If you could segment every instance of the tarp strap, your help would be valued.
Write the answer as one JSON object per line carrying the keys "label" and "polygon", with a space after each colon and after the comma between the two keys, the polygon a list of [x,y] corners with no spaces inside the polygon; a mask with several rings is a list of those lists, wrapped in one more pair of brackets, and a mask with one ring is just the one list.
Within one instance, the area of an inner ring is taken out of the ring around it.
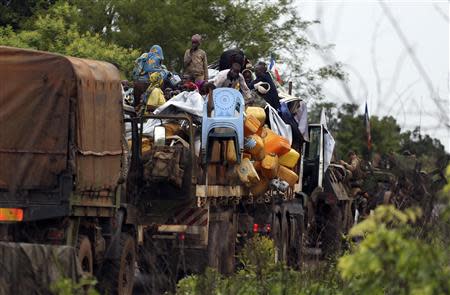
{"label": "tarp strap", "polygon": [[109,156],[120,155],[124,152],[122,150],[110,151],[95,152],[93,151],[83,151],[78,149],[77,151],[81,154],[87,156],[87,155],[100,156]]}
{"label": "tarp strap", "polygon": [[40,154],[56,154],[65,155],[66,153],[66,151],[59,151],[41,150],[32,150],[14,149],[8,149],[0,148],[0,153],[21,153]]}

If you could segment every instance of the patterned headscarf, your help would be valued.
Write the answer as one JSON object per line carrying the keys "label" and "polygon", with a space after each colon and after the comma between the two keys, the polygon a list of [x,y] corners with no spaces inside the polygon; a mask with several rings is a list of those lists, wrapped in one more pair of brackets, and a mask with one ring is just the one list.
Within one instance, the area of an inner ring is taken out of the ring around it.
{"label": "patterned headscarf", "polygon": [[163,79],[161,74],[159,73],[161,72],[154,72],[150,75],[149,80],[150,84],[149,88],[154,88],[158,87],[158,88],[162,86],[163,82]]}
{"label": "patterned headscarf", "polygon": [[155,57],[161,59],[159,60],[164,60],[164,57],[162,48],[158,45],[153,45],[150,49],[148,55],[149,53],[149,57]]}

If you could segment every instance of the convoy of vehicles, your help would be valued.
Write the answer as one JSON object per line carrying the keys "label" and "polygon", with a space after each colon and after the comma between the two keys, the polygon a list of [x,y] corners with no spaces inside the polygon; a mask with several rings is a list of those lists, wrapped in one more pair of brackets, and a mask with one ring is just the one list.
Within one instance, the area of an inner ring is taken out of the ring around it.
{"label": "convoy of vehicles", "polygon": [[[253,234],[263,234],[274,238],[278,259],[300,268],[306,254],[317,253],[330,254],[337,250],[341,236],[353,223],[353,200],[345,183],[346,171],[341,165],[326,164],[325,153],[327,128],[320,124],[309,125],[309,142],[301,140],[291,146],[302,155],[294,170],[299,176],[298,182],[287,189],[271,186],[263,193],[256,196],[237,179],[232,177],[232,169],[226,165],[204,160],[201,153],[196,153],[197,138],[201,132],[201,121],[187,113],[174,114],[141,115],[123,104],[119,73],[115,67],[107,63],[30,50],[0,47],[0,78],[3,86],[0,92],[0,115],[0,241],[0,251],[6,247],[20,249],[24,244],[51,252],[57,247],[71,246],[81,265],[81,272],[97,275],[101,289],[112,294],[131,294],[136,270],[150,275],[153,288],[167,288],[185,274],[199,272],[207,266],[215,267],[224,273],[234,272],[236,251]],[[143,133],[143,123],[148,120],[160,120],[161,126],[155,127],[152,137]],[[178,125],[187,138],[165,132],[168,122]],[[10,272],[21,272],[16,265],[10,264]],[[41,264],[51,263],[44,254]],[[126,124],[130,132],[125,134]]]}

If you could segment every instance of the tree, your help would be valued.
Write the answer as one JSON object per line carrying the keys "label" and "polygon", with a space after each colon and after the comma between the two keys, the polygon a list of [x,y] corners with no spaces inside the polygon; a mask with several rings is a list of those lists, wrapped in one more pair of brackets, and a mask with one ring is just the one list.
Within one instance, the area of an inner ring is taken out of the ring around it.
{"label": "tree", "polygon": [[418,126],[415,130],[411,131],[407,131],[402,134],[401,149],[403,151],[408,151],[417,156],[422,164],[422,169],[426,171],[426,172],[430,172],[435,169],[443,170],[450,162],[450,155],[446,153],[445,148],[439,140],[432,138],[428,135],[421,135],[420,130]]}
{"label": "tree", "polygon": [[138,55],[138,51],[127,49],[105,41],[97,34],[89,33],[80,33],[78,23],[72,21],[79,18],[79,11],[74,7],[62,2],[51,7],[47,12],[36,15],[35,21],[30,25],[30,29],[17,32],[13,31],[12,27],[0,27],[0,44],[25,48],[29,48],[59,53],[71,56],[81,57],[102,60],[114,63],[127,75],[132,71],[134,56]]}
{"label": "tree", "polygon": [[241,48],[253,63],[261,59],[268,61],[271,55],[280,62],[290,65],[284,78],[292,80],[299,96],[318,99],[322,98],[322,80],[334,77],[344,80],[345,76],[339,64],[328,65],[317,69],[309,69],[304,66],[308,51],[320,47],[308,39],[305,33],[308,27],[317,23],[316,21],[306,21],[298,17],[293,0],[261,1],[233,0],[183,0],[161,1],[137,0],[133,1],[115,0],[100,0],[96,1],[80,0],[72,0],[73,4],[80,8],[83,18],[82,29],[103,36],[107,40],[124,47],[130,47],[146,51],[154,44],[159,44],[164,50],[165,62],[170,70],[178,71],[182,69],[184,51],[190,46],[190,36],[199,32],[204,38],[203,47],[207,53],[209,62],[217,60],[224,49],[236,47]]}
{"label": "tree", "polygon": [[54,0],[13,0],[15,1],[7,0],[0,0],[0,26],[11,26],[15,30],[26,27],[29,19],[37,13],[43,10],[49,9],[56,1]]}

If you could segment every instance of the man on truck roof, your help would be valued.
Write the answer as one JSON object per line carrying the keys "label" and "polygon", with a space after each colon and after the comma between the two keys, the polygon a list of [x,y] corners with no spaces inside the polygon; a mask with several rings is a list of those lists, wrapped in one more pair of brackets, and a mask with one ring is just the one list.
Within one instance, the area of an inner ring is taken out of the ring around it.
{"label": "man on truck roof", "polygon": [[258,62],[256,66],[255,67],[255,72],[256,78],[253,82],[253,83],[249,85],[250,89],[253,89],[257,83],[261,82],[268,83],[270,87],[268,91],[263,95],[262,95],[265,100],[274,108],[277,110],[281,109],[280,108],[280,104],[279,99],[278,92],[274,83],[270,75],[267,71],[267,65],[263,62]]}
{"label": "man on truck roof", "polygon": [[239,90],[243,93],[244,98],[247,100],[251,98],[251,92],[247,85],[243,76],[240,72],[241,70],[241,65],[238,63],[233,63],[230,69],[226,69],[219,72],[212,82],[214,83],[215,87],[228,87],[233,88]]}
{"label": "man on truck roof", "polygon": [[186,50],[184,56],[184,73],[193,76],[195,82],[202,80],[208,80],[208,68],[207,57],[206,52],[199,48],[202,38],[199,34],[196,34],[191,37],[192,47]]}

